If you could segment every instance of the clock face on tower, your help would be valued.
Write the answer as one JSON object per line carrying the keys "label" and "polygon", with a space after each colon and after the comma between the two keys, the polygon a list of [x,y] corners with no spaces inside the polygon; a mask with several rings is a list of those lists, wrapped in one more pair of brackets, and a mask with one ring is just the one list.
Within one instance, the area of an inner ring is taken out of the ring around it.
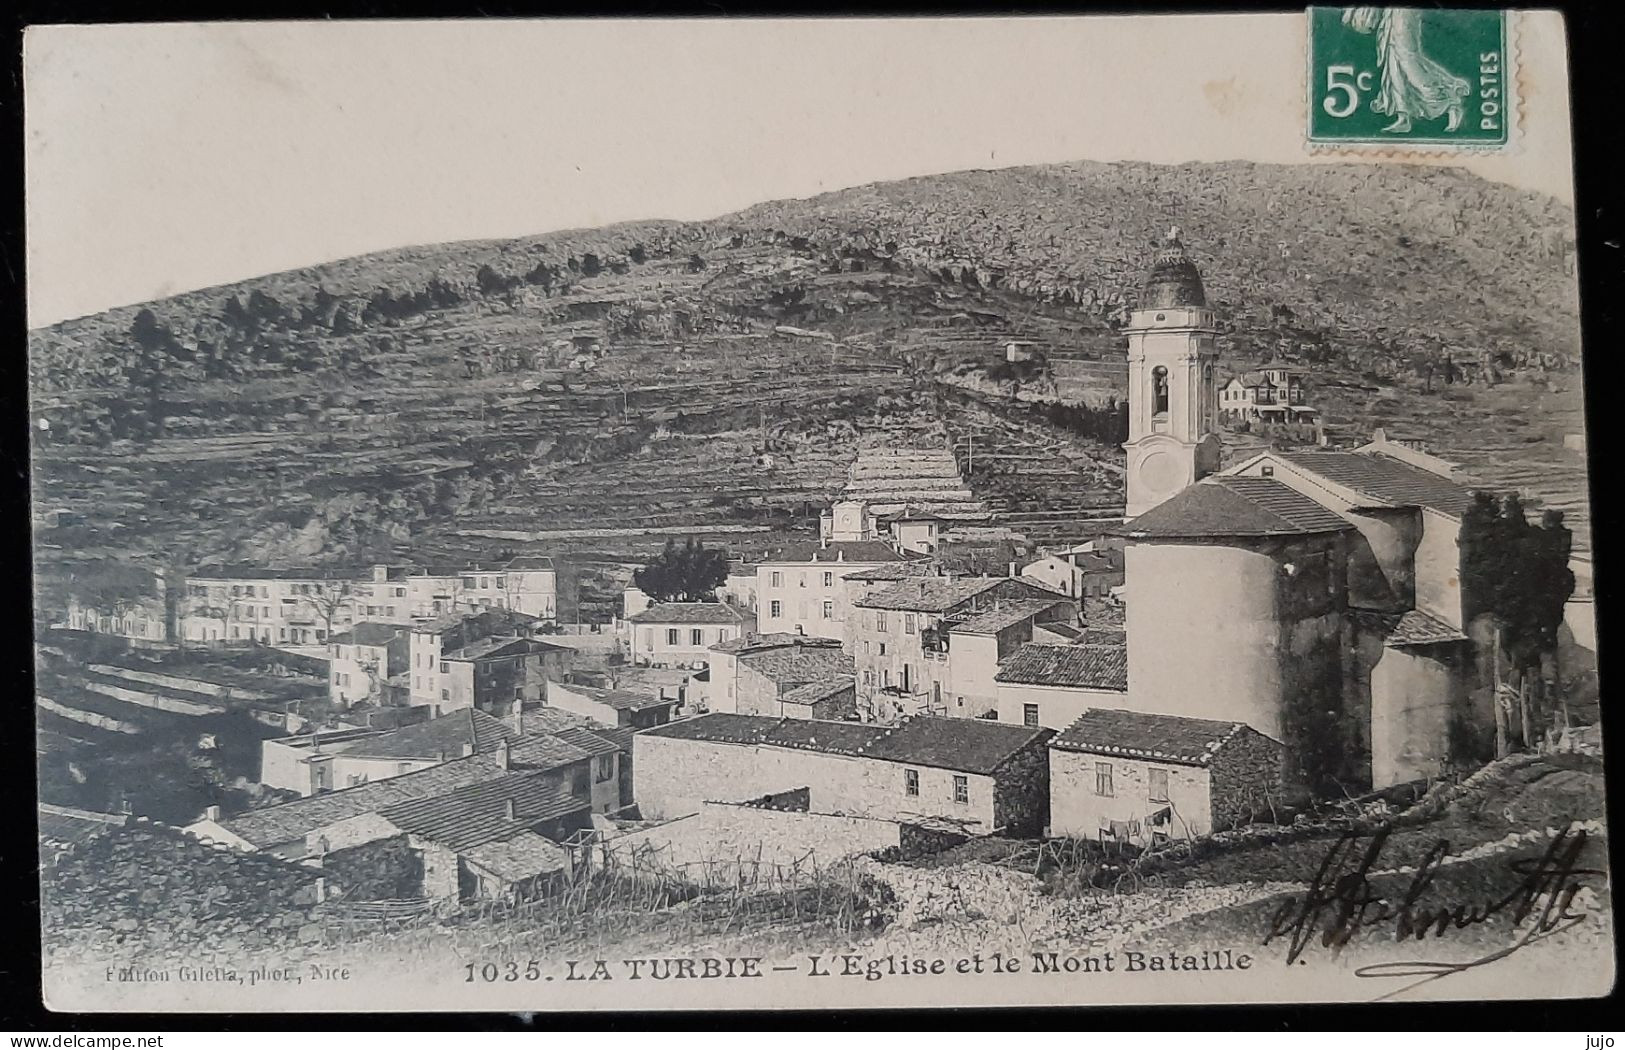
{"label": "clock face on tower", "polygon": [[1140,481],[1148,492],[1159,494],[1172,492],[1182,484],[1184,472],[1176,456],[1166,450],[1152,450],[1140,462],[1138,472]]}

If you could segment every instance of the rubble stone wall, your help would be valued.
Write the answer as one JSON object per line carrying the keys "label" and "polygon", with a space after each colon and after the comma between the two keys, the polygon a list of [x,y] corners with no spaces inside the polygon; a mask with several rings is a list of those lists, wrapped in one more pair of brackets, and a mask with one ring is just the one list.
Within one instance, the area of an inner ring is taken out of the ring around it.
{"label": "rubble stone wall", "polygon": [[423,888],[423,863],[418,853],[409,846],[407,836],[397,836],[331,852],[323,858],[322,869],[334,885],[329,886],[341,893],[346,900],[368,901],[421,897]]}

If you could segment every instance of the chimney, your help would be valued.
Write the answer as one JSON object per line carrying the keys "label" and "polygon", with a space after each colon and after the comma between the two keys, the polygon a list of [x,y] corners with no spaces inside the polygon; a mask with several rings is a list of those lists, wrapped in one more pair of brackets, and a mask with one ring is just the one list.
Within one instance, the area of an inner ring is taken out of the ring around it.
{"label": "chimney", "polygon": [[1017,575],[1017,562],[1012,560],[1008,564],[1008,573],[1010,578],[1015,578]]}
{"label": "chimney", "polygon": [[443,763],[446,761],[447,755],[445,749],[441,749],[438,751],[437,758],[438,762]]}
{"label": "chimney", "polygon": [[516,732],[520,735],[524,735],[523,700],[516,700],[511,715],[510,722]]}
{"label": "chimney", "polygon": [[820,550],[827,550],[829,545],[829,539],[828,535],[821,535],[820,540]]}
{"label": "chimney", "polygon": [[474,755],[474,746],[472,742],[465,741],[460,747],[460,753],[461,757],[468,757]]}
{"label": "chimney", "polygon": [[512,821],[517,820],[517,809],[515,800],[511,798],[507,798],[504,804],[504,814],[506,819]]}
{"label": "chimney", "polygon": [[221,808],[217,805],[211,805],[205,808],[204,816],[206,820],[213,822],[219,822],[221,815]]}
{"label": "chimney", "polygon": [[510,744],[507,738],[503,738],[498,747],[497,752],[497,761],[500,768],[505,771],[510,769],[511,765],[511,749]]}

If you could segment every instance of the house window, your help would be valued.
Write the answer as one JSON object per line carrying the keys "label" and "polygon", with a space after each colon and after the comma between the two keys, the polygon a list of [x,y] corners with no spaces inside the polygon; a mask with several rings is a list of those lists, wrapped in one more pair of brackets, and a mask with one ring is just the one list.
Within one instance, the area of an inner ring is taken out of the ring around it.
{"label": "house window", "polygon": [[451,697],[449,689],[443,689],[441,691],[441,701],[449,701]]}
{"label": "house window", "polygon": [[878,645],[878,653],[881,657],[887,655],[887,646],[885,642],[880,642]]}
{"label": "house window", "polygon": [[774,588],[778,588],[782,586],[782,573],[778,571],[774,571],[770,573],[770,581],[769,585]]}
{"label": "house window", "polygon": [[439,666],[439,670],[441,674],[449,673],[449,663],[445,661],[442,661]]}
{"label": "house window", "polygon": [[834,573],[827,571],[823,573],[823,586],[827,588],[833,586],[834,582]]}
{"label": "house window", "polygon": [[910,635],[914,634],[916,625],[914,613],[905,613],[903,619],[904,633]]}
{"label": "house window", "polygon": [[397,765],[397,774],[405,774],[411,772],[411,763],[405,762],[399,762]]}
{"label": "house window", "polygon": [[875,617],[876,630],[882,633],[886,632],[887,628],[886,615],[884,611],[877,611]]}
{"label": "house window", "polygon": [[666,640],[668,645],[674,646],[679,644],[679,629],[675,628],[668,628],[666,634]]}
{"label": "house window", "polygon": [[702,629],[693,629],[691,632],[691,644],[697,646],[702,644],[703,638],[703,633]]}
{"label": "house window", "polygon": [[863,672],[863,683],[865,687],[871,686],[873,682],[873,675],[871,670],[865,669]]}
{"label": "house window", "polygon": [[613,755],[599,755],[596,761],[596,780],[600,783],[612,780],[615,775],[615,761]]}
{"label": "house window", "polygon": [[1114,796],[1112,776],[1112,766],[1108,763],[1096,763],[1096,786],[1095,793],[1099,796]]}
{"label": "house window", "polygon": [[865,655],[869,655],[871,648],[871,644],[869,640],[866,639],[862,641],[862,651]]}
{"label": "house window", "polygon": [[808,573],[804,571],[799,574],[798,586],[802,588],[806,588],[808,584]]}
{"label": "house window", "polygon": [[1023,725],[1030,727],[1036,727],[1040,725],[1039,716],[1039,705],[1033,703],[1023,704]]}
{"label": "house window", "polygon": [[590,793],[590,773],[587,765],[583,763],[575,768],[572,772],[572,793],[580,797]]}
{"label": "house window", "polygon": [[969,799],[968,794],[968,778],[963,775],[954,775],[953,782],[954,801],[958,804],[968,804]]}
{"label": "house window", "polygon": [[828,620],[833,618],[834,605],[832,601],[824,601],[822,604],[822,618]]}
{"label": "house window", "polygon": [[916,798],[919,794],[919,775],[917,770],[911,769],[905,769],[905,795]]}
{"label": "house window", "polygon": [[774,600],[770,602],[770,618],[782,618],[782,602],[778,600]]}
{"label": "house window", "polygon": [[1167,770],[1149,769],[1148,774],[1149,800],[1153,802],[1168,802],[1168,774]]}
{"label": "house window", "polygon": [[1272,465],[1263,465],[1260,469],[1262,477],[1273,477],[1274,470]]}
{"label": "house window", "polygon": [[1165,415],[1169,410],[1169,388],[1168,369],[1163,366],[1157,366],[1153,371],[1152,377],[1153,383],[1153,415]]}

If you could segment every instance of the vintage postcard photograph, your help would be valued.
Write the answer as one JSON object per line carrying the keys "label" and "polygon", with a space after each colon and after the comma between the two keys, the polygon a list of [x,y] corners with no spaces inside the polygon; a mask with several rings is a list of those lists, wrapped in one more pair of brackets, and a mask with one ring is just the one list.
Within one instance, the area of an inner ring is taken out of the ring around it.
{"label": "vintage postcard photograph", "polygon": [[79,1012],[586,1011],[1552,999],[1606,995],[1615,984],[1565,29],[1558,12],[1347,7],[1272,14],[901,19],[328,21],[34,26],[25,36],[29,413],[43,995],[50,1010]]}

